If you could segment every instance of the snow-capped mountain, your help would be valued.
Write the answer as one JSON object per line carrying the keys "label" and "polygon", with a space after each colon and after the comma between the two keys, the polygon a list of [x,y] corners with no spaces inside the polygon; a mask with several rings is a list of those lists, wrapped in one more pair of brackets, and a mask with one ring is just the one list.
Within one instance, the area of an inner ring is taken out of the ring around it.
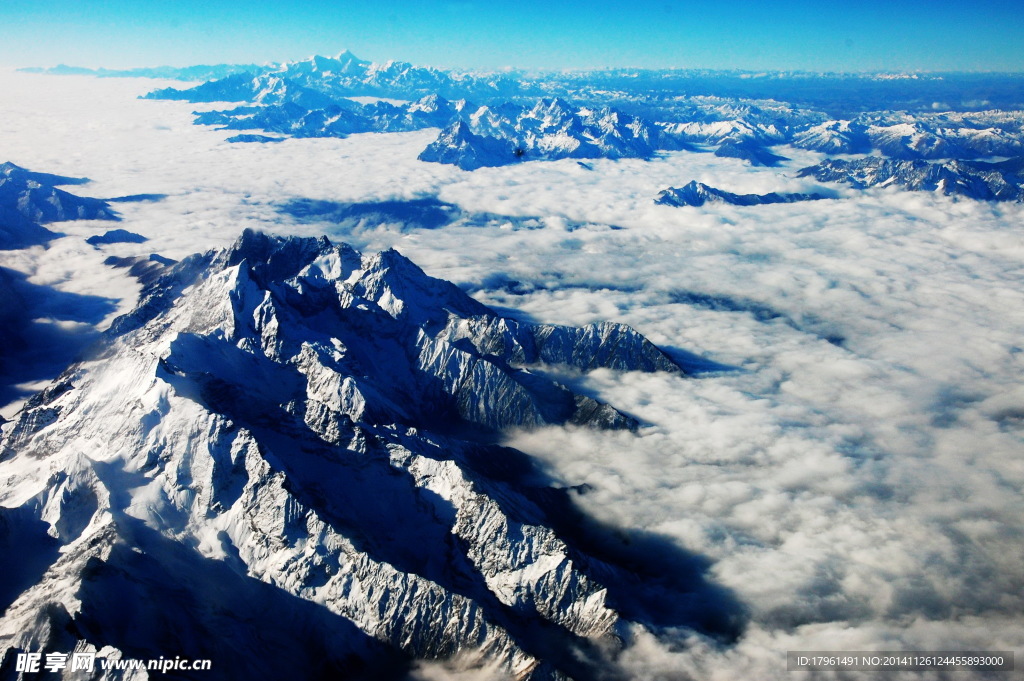
{"label": "snow-capped mountain", "polygon": [[351,134],[366,132],[400,132],[447,125],[469,106],[465,100],[454,102],[432,95],[407,104],[394,104],[383,101],[363,104],[347,99],[342,99],[317,107],[306,107],[298,101],[290,101],[283,97],[281,102],[259,106],[243,106],[231,110],[197,113],[194,121],[198,124],[219,126],[223,129],[238,130],[259,130],[285,134],[296,137],[344,137]]}
{"label": "snow-capped mountain", "polygon": [[684,145],[661,129],[639,118],[608,107],[596,108],[581,107],[559,98],[541,99],[529,107],[508,102],[477,107],[466,100],[451,101],[435,94],[409,103],[397,104],[381,101],[365,104],[345,99],[322,108],[309,109],[296,101],[285,101],[272,105],[239,107],[232,110],[207,112],[196,115],[196,122],[234,130],[260,130],[302,137],[342,137],[359,132],[394,132],[436,127],[443,128],[437,139],[420,154],[420,160],[453,164],[467,170],[531,160],[552,160],[562,158],[646,158],[652,156],[656,149],[679,149]]}
{"label": "snow-capped mountain", "polygon": [[556,422],[615,429],[637,427],[632,418],[559,384],[537,366],[680,372],[672,360],[627,326],[605,323],[582,328],[529,324],[501,317],[448,283],[432,278],[394,250],[367,256],[323,239],[281,239],[247,231],[231,248],[186,258],[146,286],[138,309],[116,321],[94,357],[72,367],[29,403],[5,432],[0,460],[0,545],[19,549],[0,553],[5,579],[0,624],[0,650],[85,649],[144,658],[177,654],[214,660],[214,667],[254,678],[280,678],[286,661],[308,677],[381,678],[410,659],[451,657],[491,661],[516,679],[598,678],[595,661],[620,645],[628,621],[728,633],[735,626],[711,602],[698,574],[681,586],[679,576],[632,561],[614,539],[574,511],[569,490],[554,489],[522,453],[492,443],[502,430]]}
{"label": "snow-capped mountain", "polygon": [[420,160],[454,164],[464,169],[470,170],[483,166],[496,166],[531,160],[553,160],[563,158],[648,158],[659,148],[660,135],[657,129],[640,119],[609,108],[593,109],[575,106],[560,98],[538,100],[532,107],[519,107],[509,104],[499,107],[482,107],[444,129],[436,140],[419,156]]}
{"label": "snow-capped mountain", "polygon": [[891,126],[873,125],[866,130],[872,146],[891,158],[900,160],[953,158],[964,157],[967,152],[949,140],[939,132],[931,129],[917,121],[910,123],[902,123]]}
{"label": "snow-capped mountain", "polygon": [[371,62],[359,58],[348,50],[344,50],[335,57],[314,56],[305,60],[292,62],[282,65],[282,70],[297,75],[303,75],[308,77],[355,76],[361,76],[366,74],[372,66]]}
{"label": "snow-capped mountain", "polygon": [[692,181],[682,187],[663,190],[655,200],[656,204],[681,207],[686,206],[701,206],[707,203],[724,203],[734,205],[747,206],[780,203],[790,203],[802,201],[817,200],[827,198],[819,193],[806,194],[800,193],[734,194],[696,181]]}
{"label": "snow-capped mountain", "polygon": [[455,165],[464,170],[474,170],[481,167],[491,167],[505,165],[520,161],[526,151],[515,146],[512,140],[474,134],[468,122],[460,119],[455,121],[441,132],[437,139],[425,148],[417,158],[423,161]]}
{"label": "snow-capped mountain", "polygon": [[870,151],[872,142],[868,136],[866,126],[858,123],[844,120],[832,120],[811,127],[794,135],[792,141],[793,145],[800,148],[832,154],[850,154]]}
{"label": "snow-capped mountain", "polygon": [[194,102],[230,101],[257,102],[274,86],[273,81],[282,81],[332,99],[354,96],[370,96],[403,99],[414,99],[433,94],[451,98],[474,97],[478,98],[507,97],[519,94],[520,88],[516,80],[503,76],[455,73],[394,60],[373,64],[346,51],[334,57],[314,56],[304,60],[272,65],[210,81],[189,89],[164,88],[147,94],[145,98],[182,100]]}
{"label": "snow-capped mountain", "polygon": [[915,191],[936,191],[946,195],[956,195],[979,200],[1012,201],[1024,201],[1024,158],[1019,157],[1000,162],[962,161],[930,162],[922,160],[894,160],[874,157],[851,160],[829,159],[816,165],[802,169],[798,175],[802,177],[813,177],[820,181],[843,182],[858,188],[896,186]]}
{"label": "snow-capped mountain", "polygon": [[[1024,132],[1021,128],[1020,119],[1007,112],[991,111],[964,113],[907,113],[881,111],[861,115],[850,124],[869,137],[868,147],[896,160],[976,159],[992,156],[1016,156],[1024,152]],[[860,151],[868,150],[861,146]]]}
{"label": "snow-capped mountain", "polygon": [[[203,102],[224,101],[246,102],[241,108],[197,115],[196,122],[237,130],[263,130],[305,137],[335,137],[360,132],[394,132],[436,127],[446,128],[421,159],[455,164],[468,169],[529,159],[650,157],[655,150],[684,150],[696,145],[713,145],[718,156],[740,158],[756,166],[776,166],[786,160],[770,148],[783,144],[834,154],[878,152],[895,159],[965,159],[1017,155],[1024,151],[1024,134],[1018,118],[1001,111],[930,111],[857,110],[844,118],[811,105],[788,103],[778,94],[771,98],[751,98],[738,95],[750,88],[794,86],[802,98],[816,76],[779,74],[761,81],[728,73],[669,72],[566,74],[542,74],[528,78],[521,74],[461,74],[394,61],[371,63],[346,52],[334,57],[313,57],[302,61],[271,65],[183,90],[169,88],[148,93],[145,97]],[[890,78],[848,78],[820,75],[821,86],[895,88]],[[665,97],[667,83],[701,84],[696,94]],[[348,97],[386,98],[361,107]],[[915,86],[948,87],[942,80],[925,79]],[[260,142],[256,137],[235,137],[235,141]],[[716,85],[730,96],[711,95]]]}
{"label": "snow-capped mountain", "polygon": [[[690,115],[695,119],[684,122],[662,123],[661,126],[667,133],[687,141],[697,143],[719,144],[729,141],[733,142],[751,140],[761,144],[776,144],[785,141],[787,135],[774,123],[765,123],[744,118],[728,120],[715,120],[728,111],[723,107],[713,109],[709,112],[690,111]],[[755,114],[750,118],[756,118]]]}
{"label": "snow-capped mountain", "polygon": [[82,219],[116,220],[117,216],[106,202],[99,199],[80,197],[57,188],[57,185],[80,184],[81,180],[49,174],[29,171],[10,162],[0,163],[0,249],[22,248],[33,244],[44,243],[54,237],[55,233],[39,225],[43,223]]}

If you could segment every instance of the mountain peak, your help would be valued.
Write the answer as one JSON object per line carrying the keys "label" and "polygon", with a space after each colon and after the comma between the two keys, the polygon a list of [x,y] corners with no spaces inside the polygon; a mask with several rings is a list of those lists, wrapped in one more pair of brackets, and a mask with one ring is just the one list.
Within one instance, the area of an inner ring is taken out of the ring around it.
{"label": "mountain peak", "polygon": [[348,62],[365,63],[370,63],[359,58],[348,49],[344,49],[334,57],[335,60],[344,63]]}
{"label": "mountain peak", "polygon": [[[600,428],[637,428],[636,420],[561,384],[533,366],[681,372],[675,363],[635,331],[618,323],[579,328],[524,323],[504,318],[392,250],[364,256],[324,239],[270,236],[248,229],[228,248],[186,258],[148,288],[132,322],[106,338],[102,354],[75,367],[26,406],[0,442],[1,497],[24,505],[16,511],[0,506],[0,527],[14,519],[42,539],[21,546],[40,566],[61,560],[61,580],[20,586],[0,623],[0,639],[40,648],[51,631],[72,632],[68,645],[112,646],[142,658],[167,641],[184,646],[155,652],[213,659],[224,667],[247,646],[248,636],[223,649],[200,642],[203,655],[166,631],[233,631],[254,618],[249,604],[261,583],[275,584],[274,613],[314,636],[333,631],[319,647],[339,659],[377,655],[436,658],[479,647],[511,676],[520,679],[591,678],[574,653],[583,636],[615,642],[616,625],[626,618],[606,603],[607,593],[642,588],[641,568],[614,553],[590,555],[591,547],[564,519],[573,508],[565,491],[550,487],[525,454],[492,444],[504,430],[567,423]],[[161,619],[141,622],[136,611],[109,607],[109,593],[125,588],[124,574]],[[56,622],[19,619],[19,613],[63,612]],[[222,599],[182,615],[181,599],[207,603]],[[247,678],[281,678],[279,673],[254,668]],[[82,442],[103,443],[95,454],[82,454]]]}
{"label": "mountain peak", "polygon": [[225,252],[225,258],[230,265],[234,265],[246,259],[256,262],[263,262],[268,263],[276,257],[285,252],[297,253],[321,253],[331,248],[332,244],[326,236],[316,237],[286,237],[268,234],[264,232],[247,227]]}

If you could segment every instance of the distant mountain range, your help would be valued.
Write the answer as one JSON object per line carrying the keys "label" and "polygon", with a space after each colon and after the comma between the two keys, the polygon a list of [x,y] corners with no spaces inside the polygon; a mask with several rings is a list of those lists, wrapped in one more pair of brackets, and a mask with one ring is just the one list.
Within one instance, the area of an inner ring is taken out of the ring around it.
{"label": "distant mountain range", "polygon": [[[658,152],[683,149],[706,150],[754,165],[773,167],[787,161],[780,144],[828,154],[877,153],[892,161],[963,161],[941,164],[948,176],[933,182],[927,178],[939,171],[929,165],[894,165],[865,160],[864,168],[893,168],[890,182],[908,188],[934,184],[941,191],[976,198],[1013,196],[1014,174],[1001,167],[978,166],[979,159],[1013,157],[1024,155],[1024,120],[1013,111],[977,110],[963,102],[939,113],[933,110],[941,99],[931,99],[932,105],[894,113],[892,104],[913,93],[936,92],[957,83],[976,95],[1003,84],[1005,93],[1024,93],[1024,79],[1008,75],[928,75],[746,74],[697,71],[642,71],[616,70],[554,74],[490,74],[458,73],[393,61],[375,64],[344,51],[340,55],[262,66],[219,66],[180,70],[182,77],[211,77],[207,82],[189,89],[164,88],[145,97],[199,102],[232,101],[243,103],[234,109],[196,113],[196,123],[244,132],[227,138],[236,143],[271,143],[285,137],[337,137],[366,132],[396,132],[439,127],[439,136],[418,156],[422,161],[454,164],[466,170],[536,160],[610,158],[650,158]],[[876,110],[848,107],[795,105],[784,101],[744,97],[767,87],[808,93],[826,82],[891,98]],[[832,182],[846,176],[853,186],[861,186],[857,173],[843,175],[844,163],[827,160],[820,172]],[[681,96],[673,87],[716,81],[722,86],[717,96],[699,94],[701,87]],[[144,75],[137,71],[96,73],[100,75]],[[46,72],[67,73],[76,69],[61,67]]]}
{"label": "distant mountain range", "polygon": [[[305,60],[281,63],[121,69],[94,69],[61,65],[50,68],[26,68],[21,71],[56,74],[86,74],[104,77],[143,77],[188,80],[208,80],[245,72],[255,74],[272,71],[289,71],[297,75],[329,75],[352,79],[349,85],[368,87],[384,84],[395,75],[409,73],[406,82],[413,85],[439,81],[465,91],[467,82],[476,82],[506,98],[517,93],[527,97],[569,96],[580,101],[615,98],[624,93],[649,101],[673,98],[684,92],[690,98],[721,97],[734,100],[787,102],[800,108],[828,112],[826,118],[841,119],[883,109],[925,113],[938,108],[957,112],[1024,109],[1024,77],[1015,73],[902,73],[896,72],[836,73],[828,72],[618,68],[570,71],[533,71],[511,70],[494,73],[419,68],[398,60],[375,65],[346,51],[334,57],[315,56]],[[455,99],[464,95],[433,89]],[[379,79],[365,79],[365,72],[372,70]],[[409,96],[415,98],[427,92],[420,92]]]}
{"label": "distant mountain range", "polygon": [[1024,201],[1024,157],[1018,157],[999,162],[963,161],[930,162],[922,160],[896,160],[873,157],[852,160],[830,159],[798,171],[800,177],[813,177],[819,181],[840,182],[859,188],[895,186],[914,191],[933,191],[946,195],[989,201]]}
{"label": "distant mountain range", "polygon": [[[362,104],[346,99],[311,110],[295,101],[313,99],[310,91],[278,82],[261,93],[261,100],[275,103],[197,114],[195,122],[235,130],[259,130],[301,137],[342,137],[359,132],[393,132],[442,127],[441,135],[418,157],[425,161],[454,164],[466,170],[533,160],[552,160],[560,158],[649,158],[658,149],[679,149],[687,146],[663,130],[640,119],[613,109],[580,107],[560,98],[542,99],[529,106],[505,102],[490,106],[477,106],[465,100],[451,101],[433,94],[410,103],[393,104],[385,101]],[[276,140],[250,136],[234,136],[231,140],[251,142]]]}
{"label": "distant mountain range", "polygon": [[455,164],[467,171],[484,166],[501,166],[518,161],[553,160],[564,158],[649,158],[659,149],[680,149],[683,145],[656,127],[638,118],[607,107],[596,109],[575,106],[560,98],[538,100],[532,107],[521,107],[508,103],[494,107],[484,106],[458,118],[443,130],[438,138],[419,155],[420,160]]}
{"label": "distant mountain range", "polygon": [[719,203],[742,206],[799,202],[825,199],[827,197],[819,193],[795,193],[739,194],[731,193],[696,181],[692,181],[680,188],[670,188],[662,191],[655,200],[656,204],[681,207],[685,206],[698,207],[710,203]]}
{"label": "distant mountain range", "polygon": [[254,64],[240,65],[199,65],[184,67],[174,67],[168,66],[121,69],[91,68],[62,65],[47,68],[35,67],[22,68],[18,71],[30,73],[42,73],[52,75],[88,75],[100,77],[130,77],[192,81],[202,81],[223,78],[237,73],[254,72],[266,67]]}
{"label": "distant mountain range", "polygon": [[[373,96],[404,99],[414,99],[433,94],[452,99],[467,97],[482,99],[514,96],[523,92],[519,81],[503,75],[484,75],[460,74],[394,60],[376,64],[361,59],[346,51],[334,57],[315,56],[306,60],[277,64],[233,74],[187,90],[168,88],[152,92],[146,97],[160,99],[180,99],[193,102],[211,101],[261,102],[276,87],[319,93],[333,100],[354,96]],[[293,97],[288,100],[302,104]]]}
{"label": "distant mountain range", "polygon": [[340,137],[363,132],[397,132],[444,126],[460,116],[470,105],[464,100],[453,102],[436,95],[427,96],[413,102],[394,104],[383,100],[365,104],[342,98],[335,101],[319,102],[318,106],[308,106],[311,99],[321,96],[302,88],[290,87],[286,84],[275,84],[274,89],[261,94],[262,105],[238,107],[230,110],[205,112],[196,115],[196,124],[213,125],[232,130],[258,130],[283,134],[296,137]]}
{"label": "distant mountain range", "polygon": [[[345,52],[339,55],[271,65],[217,79],[189,89],[164,88],[145,97],[200,102],[231,101],[245,103],[233,109],[196,114],[197,123],[254,133],[230,138],[238,142],[278,141],[255,133],[261,131],[301,137],[340,136],[364,132],[391,132],[437,127],[443,132],[420,156],[421,160],[453,164],[468,170],[523,161],[565,158],[648,158],[658,151],[709,147],[719,156],[737,158],[756,166],[777,166],[787,159],[774,148],[787,143],[799,148],[833,154],[878,152],[893,159],[971,159],[1024,154],[1024,131],[1020,117],[999,110],[890,113],[889,108],[852,111],[850,118],[835,118],[828,108],[816,109],[775,100],[744,99],[740,96],[668,95],[643,78],[654,78],[654,71],[631,82],[622,71],[567,74],[479,74],[450,72],[393,61],[375,64]],[[936,88],[947,81],[925,77],[916,78],[783,74],[778,77],[746,78],[764,85],[787,83],[811,84],[822,80],[861,87],[870,82],[889,93],[898,83],[912,89],[923,83]],[[663,71],[665,83],[719,78],[732,84],[731,76],[720,73]],[[617,89],[599,89],[610,80],[622,86]],[[375,97],[377,101],[353,101],[352,97]]]}

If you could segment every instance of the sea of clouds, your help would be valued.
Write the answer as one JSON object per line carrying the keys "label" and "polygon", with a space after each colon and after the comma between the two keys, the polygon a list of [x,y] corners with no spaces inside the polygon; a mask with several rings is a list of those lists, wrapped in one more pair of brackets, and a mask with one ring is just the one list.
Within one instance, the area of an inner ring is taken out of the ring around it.
{"label": "sea of clouds", "polygon": [[[65,237],[26,251],[0,251],[0,265],[23,273],[38,287],[113,301],[99,328],[134,304],[139,286],[123,272],[103,265],[104,257],[155,253],[174,258],[228,244],[247,226],[285,234],[326,234],[365,250],[396,247],[433,275],[457,282],[486,304],[543,322],[581,324],[607,319],[628,323],[699,371],[691,376],[599,372],[564,378],[644,422],[638,434],[555,428],[511,434],[508,443],[537,457],[558,481],[589,488],[577,501],[589,514],[617,526],[657,533],[710,560],[709,579],[733,592],[749,613],[746,631],[728,646],[682,631],[636,632],[616,663],[635,679],[784,679],[786,650],[1021,650],[1024,640],[1024,206],[951,199],[927,193],[829,188],[837,200],[749,207],[670,208],[652,203],[660,190],[695,180],[736,193],[821,190],[795,172],[823,157],[794,148],[782,151],[793,160],[776,169],[757,168],[707,153],[677,152],[652,160],[530,163],[471,172],[415,160],[437,131],[284,141],[276,144],[228,144],[229,132],[191,125],[191,111],[216,105],[138,100],[136,96],[165,84],[157,81],[1,73],[0,158],[40,172],[89,177],[94,181],[69,190],[96,197],[165,193],[161,201],[116,204],[124,228],[151,240],[93,248],[83,238],[113,227],[100,221],[61,223]],[[488,220],[464,219],[436,230],[409,230],[395,223],[349,230],[293,218],[279,206],[296,198],[345,203],[435,197]],[[442,667],[426,667],[422,678],[449,678]]]}

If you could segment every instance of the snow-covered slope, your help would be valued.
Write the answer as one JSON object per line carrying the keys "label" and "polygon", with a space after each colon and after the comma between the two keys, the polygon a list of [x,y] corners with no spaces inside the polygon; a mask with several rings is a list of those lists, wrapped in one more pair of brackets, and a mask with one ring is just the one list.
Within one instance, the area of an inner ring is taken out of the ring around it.
{"label": "snow-covered slope", "polygon": [[[138,309],[116,321],[94,358],[74,366],[36,397],[6,429],[0,459],[0,543],[18,540],[19,554],[0,556],[0,567],[21,566],[0,604],[0,651],[91,647],[141,658],[174,655],[214,659],[214,667],[251,678],[280,678],[284,648],[301,650],[301,674],[387,677],[386,661],[461,656],[464,663],[484,658],[518,679],[597,678],[593,660],[617,645],[625,615],[644,623],[637,601],[683,604],[700,601],[698,583],[681,588],[580,534],[568,491],[553,489],[522,453],[492,444],[502,430],[557,422],[604,428],[633,428],[635,420],[561,385],[529,366],[680,372],[675,363],[628,326],[605,323],[582,328],[527,324],[500,317],[447,282],[431,278],[394,250],[368,256],[324,239],[283,239],[247,231],[231,248],[186,258],[146,287]],[[704,611],[695,604],[679,625],[700,627]]]}
{"label": "snow-covered slope", "polygon": [[843,120],[832,120],[811,127],[794,135],[792,142],[796,147],[833,154],[842,154],[859,153],[869,151],[872,146],[865,126],[854,122]]}
{"label": "snow-covered slope", "polygon": [[461,120],[456,120],[442,131],[436,140],[428,145],[418,157],[422,161],[455,165],[464,170],[472,170],[482,167],[494,167],[517,162],[524,156],[524,150],[515,146],[511,140],[474,134],[468,122]]}

